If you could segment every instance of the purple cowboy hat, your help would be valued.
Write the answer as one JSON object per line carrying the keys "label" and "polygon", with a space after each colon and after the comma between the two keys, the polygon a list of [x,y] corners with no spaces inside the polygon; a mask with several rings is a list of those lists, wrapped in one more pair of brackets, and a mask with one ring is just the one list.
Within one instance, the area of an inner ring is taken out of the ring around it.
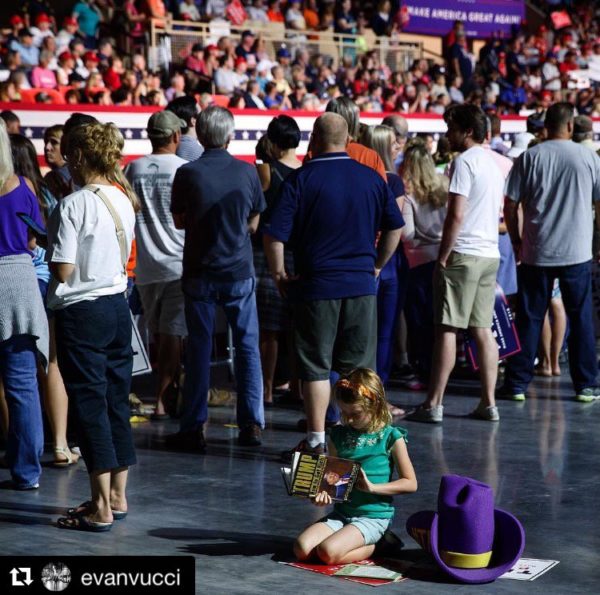
{"label": "purple cowboy hat", "polygon": [[494,508],[494,495],[491,487],[470,478],[453,475],[442,476],[438,497],[438,512],[422,511],[409,516],[406,524],[407,532],[427,551],[431,553],[442,570],[462,583],[487,583],[493,581],[514,566],[522,554],[525,543],[524,529],[518,519],[508,512]]}

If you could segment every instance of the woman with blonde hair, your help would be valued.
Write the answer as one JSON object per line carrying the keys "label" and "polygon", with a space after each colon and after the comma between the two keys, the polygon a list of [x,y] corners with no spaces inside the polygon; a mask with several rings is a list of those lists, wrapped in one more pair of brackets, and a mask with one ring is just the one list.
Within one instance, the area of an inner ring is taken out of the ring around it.
{"label": "woman with blonde hair", "polygon": [[[406,298],[406,268],[402,244],[401,242],[397,251],[381,271],[379,277],[377,299],[378,325],[377,358],[377,372],[385,385],[389,378],[392,365],[395,329]],[[382,125],[368,126],[363,135],[363,143],[377,153],[385,166],[388,185],[397,202],[400,209],[402,208],[402,198],[405,193],[401,178],[395,173],[394,162],[400,150],[394,130],[388,126]],[[397,410],[396,414],[403,413]]]}
{"label": "woman with blonde hair", "polygon": [[65,139],[65,157],[74,182],[80,189],[61,200],[49,221],[49,263],[53,275],[48,294],[48,307],[55,311],[58,361],[77,426],[80,449],[90,477],[91,499],[72,509],[57,523],[60,528],[99,532],[110,530],[114,521],[127,515],[126,488],[128,469],[136,460],[130,424],[128,399],[132,370],[131,319],[125,295],[127,284],[126,265],[131,247],[138,200],[122,174],[119,164],[124,143],[122,135],[114,124],[87,123],[73,129]]}
{"label": "woman with blonde hair", "polygon": [[401,172],[406,191],[402,211],[405,223],[403,230],[403,239],[409,267],[407,298],[405,310],[413,363],[421,382],[428,382],[431,365],[431,350],[434,335],[433,312],[433,272],[439,251],[446,212],[446,206],[448,195],[448,180],[444,175],[437,172],[435,164],[424,143],[420,141],[408,142],[405,149]]}

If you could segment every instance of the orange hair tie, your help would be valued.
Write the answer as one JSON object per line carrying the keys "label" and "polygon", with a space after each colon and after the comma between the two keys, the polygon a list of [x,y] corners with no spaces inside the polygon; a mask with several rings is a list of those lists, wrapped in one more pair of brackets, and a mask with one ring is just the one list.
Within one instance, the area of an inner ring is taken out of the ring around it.
{"label": "orange hair tie", "polygon": [[358,393],[362,397],[373,401],[376,399],[376,395],[367,387],[361,384],[353,383],[346,379],[340,379],[337,384],[340,388],[349,389]]}

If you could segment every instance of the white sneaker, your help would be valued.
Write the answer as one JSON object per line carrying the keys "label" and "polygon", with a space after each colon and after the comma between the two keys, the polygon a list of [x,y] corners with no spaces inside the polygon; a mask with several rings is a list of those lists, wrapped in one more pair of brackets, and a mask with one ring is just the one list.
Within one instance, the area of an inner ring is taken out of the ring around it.
{"label": "white sneaker", "polygon": [[435,406],[427,410],[422,404],[404,419],[408,420],[429,423],[441,423],[443,420],[443,405]]}
{"label": "white sneaker", "polygon": [[496,406],[490,406],[488,407],[480,403],[474,411],[469,416],[473,418],[487,421],[496,422],[500,420],[498,409]]}
{"label": "white sneaker", "polygon": [[597,401],[600,401],[600,387],[590,387],[581,390],[577,393],[575,398],[577,402],[589,403]]}

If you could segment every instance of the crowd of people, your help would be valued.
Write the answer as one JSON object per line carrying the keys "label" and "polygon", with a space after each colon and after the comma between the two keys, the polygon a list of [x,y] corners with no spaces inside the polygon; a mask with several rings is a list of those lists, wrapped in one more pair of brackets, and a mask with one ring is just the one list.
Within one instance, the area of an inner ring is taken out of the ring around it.
{"label": "crowd of people", "polygon": [[[418,60],[407,73],[389,73],[371,52],[345,59],[335,74],[324,57],[282,48],[269,68],[261,68],[260,38],[248,30],[237,45],[225,37],[215,46],[193,46],[183,69],[169,73],[147,72],[143,51],[144,23],[151,9],[123,2],[139,36],[130,59],[108,35],[112,1],[79,1],[59,31],[49,2],[30,0],[6,32],[0,100],[18,101],[26,86],[54,91],[64,86],[68,102],[164,106],[149,117],[146,132],[153,151],[121,168],[124,140],[116,126],[78,112],[44,131],[45,172],[41,172],[33,143],[21,133],[15,113],[0,113],[0,410],[11,489],[39,489],[46,413],[56,467],[85,463],[90,478],[90,499],[69,509],[56,523],[62,529],[104,532],[126,516],[128,468],[137,462],[130,421],[132,308],[141,313],[150,334],[155,371],[154,424],[178,416],[180,429],[166,438],[168,448],[205,453],[216,308],[223,308],[233,340],[239,446],[256,449],[264,441],[265,409],[286,400],[305,408],[297,427],[306,437],[281,455],[287,461],[296,451],[337,454],[364,462],[356,498],[301,534],[293,547],[299,560],[315,555],[328,564],[370,556],[393,518],[392,495],[414,491],[418,485],[406,446],[406,431],[392,426],[399,419],[439,424],[444,420],[443,400],[466,330],[476,345],[481,392],[469,415],[485,424],[501,421],[496,399],[524,401],[533,375],[561,375],[560,358],[567,356],[575,401],[585,404],[600,400],[592,305],[594,207],[600,222],[600,168],[590,115],[598,115],[598,86],[568,74],[600,61],[597,17],[590,6],[572,7],[573,25],[564,30],[515,31],[513,39],[489,39],[475,68],[460,22],[455,25],[445,68]],[[236,106],[279,109],[256,146],[256,164],[236,160],[227,150],[236,128],[231,110],[202,101],[213,85]],[[512,302],[521,349],[504,363],[503,386],[498,387],[498,347],[491,329],[498,285]],[[407,121],[399,112],[442,114],[448,129],[433,148],[431,135],[409,137]],[[500,114],[519,111],[523,106],[535,108],[526,129],[509,148],[500,134]],[[325,112],[315,119],[307,156],[299,159],[300,128],[285,111],[293,106]],[[425,393],[423,402],[409,413],[386,401],[385,390],[399,379],[406,388]],[[333,14],[333,28],[361,21],[347,0]],[[360,122],[360,110],[388,112],[379,125],[367,126]],[[235,3],[207,1],[204,14],[223,16]],[[281,17],[290,25],[301,8],[289,1]],[[172,9],[201,18],[192,1]],[[314,500],[320,505],[332,502],[327,493]],[[148,2],[148,6],[164,10],[164,2]],[[281,3],[269,1],[267,15]],[[262,10],[259,0],[246,9]]]}
{"label": "crowd of people", "polygon": [[[173,98],[187,94],[201,96],[202,105],[209,105],[213,94],[228,96],[230,108],[323,111],[331,98],[349,97],[365,112],[394,112],[443,114],[449,106],[467,102],[479,105],[487,114],[514,114],[526,110],[540,111],[561,100],[574,104],[580,114],[600,116],[600,17],[594,3],[568,3],[569,22],[557,29],[550,17],[533,29],[526,21],[509,35],[494,35],[475,53],[463,23],[457,21],[444,40],[444,51],[438,60],[418,59],[404,71],[390,69],[380,53],[368,47],[363,34],[368,25],[377,36],[398,34],[404,18],[398,2],[383,0],[377,3],[281,0],[183,2],[79,0],[65,17],[55,15],[48,1],[26,2],[22,12],[13,14],[2,33],[0,75],[0,101],[30,100],[42,103],[64,102],[123,106],[136,105],[164,105]],[[167,13],[189,20],[226,18],[242,30],[240,37],[223,36],[215,43],[192,43],[165,69],[152,71],[146,67],[148,19],[164,17]],[[344,55],[335,57],[310,50],[309,35],[298,40],[298,29],[306,28],[350,35]],[[251,24],[266,21],[285,23],[290,40],[273,52]],[[549,11],[557,2],[547,2]]]}
{"label": "crowd of people", "polygon": [[[156,374],[155,423],[178,415],[181,428],[165,440],[170,449],[205,452],[216,307],[221,306],[231,329],[234,351],[239,446],[253,448],[262,444],[266,408],[277,404],[275,371],[281,352],[287,351],[287,398],[304,407],[305,415],[297,424],[306,437],[281,456],[288,461],[295,451],[379,457],[371,477],[363,476],[358,486],[370,496],[344,514],[378,511],[380,523],[361,523],[361,537],[342,543],[329,535],[348,523],[337,518],[300,536],[294,551],[302,559],[315,550],[325,562],[361,555],[381,538],[391,520],[389,496],[416,490],[416,480],[404,442],[407,434],[392,427],[392,419],[442,424],[444,394],[467,329],[477,347],[481,393],[470,417],[493,424],[501,420],[496,398],[523,401],[534,373],[558,376],[566,329],[558,318],[568,318],[568,362],[576,402],[589,403],[600,400],[592,307],[593,208],[600,204],[600,160],[591,141],[591,120],[565,101],[550,105],[541,128],[533,119],[535,133],[522,133],[527,146],[503,155],[502,143],[493,143],[498,123],[473,103],[450,107],[443,115],[448,128],[434,158],[426,137],[409,138],[406,119],[395,113],[374,126],[361,125],[359,107],[347,97],[332,99],[314,124],[308,153],[302,162],[295,153],[301,139],[297,122],[286,114],[277,114],[256,146],[256,164],[237,160],[226,150],[236,131],[231,111],[214,105],[201,111],[193,98],[185,95],[150,117],[146,129],[153,151],[121,168],[124,139],[116,126],[76,112],[63,124],[45,129],[45,154],[49,171],[42,177],[34,148],[8,112],[0,113],[0,366],[6,458],[13,490],[38,489],[44,440],[41,402],[49,421],[55,466],[73,466],[82,456],[90,477],[91,498],[58,519],[59,528],[104,532],[127,513],[126,487],[129,467],[136,462],[130,420],[132,306],[137,300],[152,338]],[[503,385],[497,391],[498,347],[491,330],[497,283],[511,296],[521,350],[506,361]],[[384,391],[393,382],[393,366],[403,371],[406,387],[427,392],[423,403],[409,413],[386,402]],[[182,411],[170,408],[167,395],[182,388]],[[67,419],[77,441],[68,441]],[[388,482],[394,466],[401,479]]]}

